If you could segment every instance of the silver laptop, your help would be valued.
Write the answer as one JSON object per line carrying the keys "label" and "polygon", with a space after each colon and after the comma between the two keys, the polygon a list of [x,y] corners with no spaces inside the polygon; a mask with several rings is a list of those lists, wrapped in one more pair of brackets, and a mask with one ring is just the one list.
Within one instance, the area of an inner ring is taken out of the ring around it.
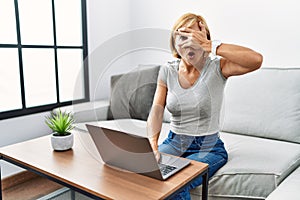
{"label": "silver laptop", "polygon": [[147,137],[142,137],[119,131],[97,126],[86,124],[86,126],[98,150],[102,159],[107,165],[127,170],[132,172],[137,173],[157,179],[161,180],[165,180],[191,163],[188,159],[186,159],[164,154],[161,154],[161,158],[159,162],[157,162],[149,141]]}

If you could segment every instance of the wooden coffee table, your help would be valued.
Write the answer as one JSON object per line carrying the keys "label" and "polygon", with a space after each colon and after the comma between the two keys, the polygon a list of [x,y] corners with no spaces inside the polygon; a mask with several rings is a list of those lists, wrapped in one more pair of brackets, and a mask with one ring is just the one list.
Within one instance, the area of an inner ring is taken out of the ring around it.
{"label": "wooden coffee table", "polygon": [[[0,148],[0,156],[3,160],[33,172],[65,186],[73,190],[81,193],[95,199],[122,199],[126,200],[139,199],[166,199],[170,198],[178,192],[182,188],[188,184],[201,174],[203,176],[202,199],[207,199],[208,185],[208,164],[192,161],[190,165],[171,177],[165,181],[161,181],[141,175],[125,171],[116,170],[103,164],[94,144],[88,133],[78,130],[74,130],[75,138],[74,146],[71,150],[63,152],[57,152],[52,150],[50,142],[50,135]],[[2,191],[1,189],[0,198],[2,200]]]}

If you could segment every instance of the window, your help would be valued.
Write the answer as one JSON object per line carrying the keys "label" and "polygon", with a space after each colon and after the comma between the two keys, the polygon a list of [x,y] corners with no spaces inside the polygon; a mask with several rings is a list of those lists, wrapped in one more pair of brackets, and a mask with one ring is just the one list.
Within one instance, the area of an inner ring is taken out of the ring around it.
{"label": "window", "polygon": [[87,101],[89,100],[88,72],[87,53],[87,33],[86,10],[86,0],[2,0],[0,3],[0,105],[0,119],[5,119],[50,110],[56,107]]}

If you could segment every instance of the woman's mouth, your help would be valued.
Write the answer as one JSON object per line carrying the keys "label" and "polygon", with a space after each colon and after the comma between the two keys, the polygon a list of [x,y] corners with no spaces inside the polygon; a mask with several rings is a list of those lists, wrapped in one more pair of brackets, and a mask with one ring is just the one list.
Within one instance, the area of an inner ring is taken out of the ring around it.
{"label": "woman's mouth", "polygon": [[195,57],[195,53],[191,51],[187,54],[189,59],[193,59]]}

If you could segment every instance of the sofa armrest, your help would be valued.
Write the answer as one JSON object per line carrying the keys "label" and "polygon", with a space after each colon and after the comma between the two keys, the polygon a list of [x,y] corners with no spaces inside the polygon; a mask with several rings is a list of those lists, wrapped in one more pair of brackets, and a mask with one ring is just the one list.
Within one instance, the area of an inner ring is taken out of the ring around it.
{"label": "sofa armrest", "polygon": [[300,167],[298,167],[295,171],[290,174],[277,188],[265,199],[268,200],[273,200],[292,199],[297,199],[299,198],[299,194],[300,176]]}
{"label": "sofa armrest", "polygon": [[77,123],[95,121],[103,120],[107,120],[107,116],[109,107],[109,100],[98,100],[100,101],[87,102],[76,104],[73,105],[60,107],[53,110],[55,113],[59,108],[61,111],[65,111],[70,112],[74,114],[75,122]]}

